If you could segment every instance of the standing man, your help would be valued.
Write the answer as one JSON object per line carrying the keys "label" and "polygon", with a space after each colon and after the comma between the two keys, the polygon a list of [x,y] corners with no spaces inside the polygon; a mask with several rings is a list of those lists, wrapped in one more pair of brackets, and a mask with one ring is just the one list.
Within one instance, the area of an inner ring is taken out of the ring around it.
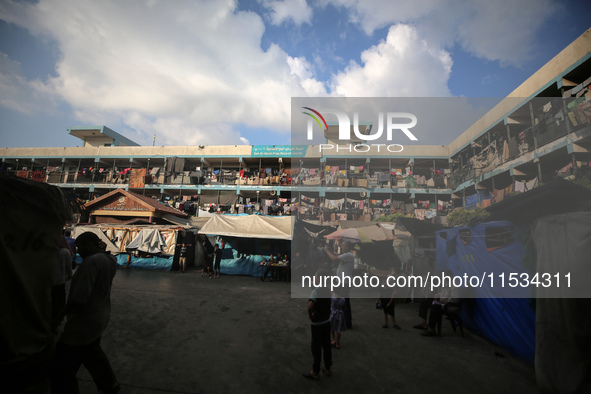
{"label": "standing man", "polygon": [[[338,261],[339,263],[337,274],[338,278],[348,277],[352,279],[354,269],[355,257],[352,251],[352,244],[348,241],[341,241],[341,248],[343,252],[341,255],[335,255],[327,245],[324,249],[327,255],[333,262]],[[342,287],[340,295],[346,299],[345,319],[347,329],[352,329],[352,316],[350,300],[350,287],[348,285]]]}
{"label": "standing man", "polygon": [[108,359],[100,345],[102,335],[109,322],[111,305],[110,296],[112,283],[117,267],[115,258],[104,251],[104,245],[95,233],[87,232],[80,235],[76,240],[76,245],[78,252],[84,260],[73,276],[66,308],[67,319],[63,333],[56,346],[56,350],[52,380],[52,393],[78,393],[78,382],[76,376],[79,366],[83,363],[92,376],[98,390],[104,393],[117,393],[120,388]]}
{"label": "standing man", "polygon": [[220,276],[220,268],[222,257],[222,251],[219,247],[217,243],[214,248],[214,254],[215,258],[214,267],[214,278],[219,278]]}
{"label": "standing man", "polygon": [[[331,331],[330,315],[331,313],[331,297],[330,290],[324,285],[314,289],[310,295],[308,307],[308,312],[311,324],[311,348],[314,362],[311,370],[302,374],[306,378],[316,380],[320,378],[320,370],[322,359],[324,357],[324,372],[327,376],[331,376],[332,356],[330,331]],[[326,277],[330,274],[325,270],[321,269],[316,272],[316,282],[320,282],[320,278]]]}

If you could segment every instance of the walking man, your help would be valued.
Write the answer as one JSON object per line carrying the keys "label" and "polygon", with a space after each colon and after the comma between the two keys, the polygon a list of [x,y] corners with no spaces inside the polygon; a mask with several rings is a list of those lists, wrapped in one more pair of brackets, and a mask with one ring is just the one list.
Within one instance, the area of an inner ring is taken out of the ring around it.
{"label": "walking man", "polygon": [[76,376],[79,367],[83,364],[91,375],[99,391],[106,393],[117,393],[120,388],[108,359],[101,347],[100,343],[102,335],[109,322],[111,305],[110,296],[112,283],[117,267],[115,257],[104,251],[104,245],[95,233],[87,232],[80,235],[76,240],[77,251],[84,260],[73,276],[65,312],[67,319],[63,333],[57,343],[52,378],[52,393],[78,393],[78,382]]}

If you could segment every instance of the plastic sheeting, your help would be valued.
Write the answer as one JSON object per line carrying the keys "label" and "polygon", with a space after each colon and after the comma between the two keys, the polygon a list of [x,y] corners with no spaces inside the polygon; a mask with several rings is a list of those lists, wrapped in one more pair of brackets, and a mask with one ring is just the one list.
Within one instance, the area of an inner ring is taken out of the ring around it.
{"label": "plastic sheeting", "polygon": [[[144,229],[157,229],[160,233],[167,245],[163,252],[174,256],[176,248],[176,243],[178,231],[178,226],[146,225],[148,226],[136,226],[130,225],[97,224],[93,225],[79,225],[74,228],[72,236],[76,237],[83,232],[90,231],[98,235],[100,239],[104,241],[107,245],[107,251],[114,254],[121,253],[125,253],[127,245]],[[185,229],[184,231],[189,231]]]}
{"label": "plastic sheeting", "polygon": [[272,217],[255,215],[241,216],[215,215],[199,230],[200,234],[237,237],[254,238],[277,239],[292,240],[293,217],[285,216]]}
{"label": "plastic sheeting", "polygon": [[73,228],[72,234],[73,238],[76,238],[83,233],[87,232],[91,232],[97,235],[101,241],[103,241],[106,245],[106,251],[107,251],[113,254],[116,254],[120,252],[119,248],[107,237],[100,227],[94,226],[77,226]]}
{"label": "plastic sheeting", "polygon": [[[459,227],[436,231],[436,237],[437,269],[441,272],[447,267],[456,275],[478,276],[480,279],[485,272],[488,277],[492,273],[498,284],[490,287],[490,282],[485,280],[485,285],[471,288],[473,298],[528,298],[532,296],[531,291],[520,286],[514,287],[507,286],[507,281],[510,273],[522,274],[527,271],[522,262],[525,256],[525,250],[523,245],[520,241],[523,231],[507,221],[499,221],[479,224],[473,227]],[[501,273],[505,275],[506,281],[505,286],[501,286],[498,278]]]}
{"label": "plastic sheeting", "polygon": [[[170,271],[173,263],[174,256],[161,256],[141,257],[131,256],[131,259],[129,267],[136,268],[153,270],[164,271]],[[127,266],[128,254],[122,253],[117,256],[117,264],[121,266]]]}
{"label": "plastic sheeting", "polygon": [[[483,273],[496,275],[511,272],[520,273],[526,271],[522,263],[525,256],[525,250],[521,241],[522,230],[515,228],[509,221],[500,221],[479,224],[473,227],[459,227],[436,231],[437,268],[439,272],[449,268],[455,276],[466,274],[482,277]],[[535,313],[529,298],[529,291],[520,288],[504,289],[509,291],[502,291],[501,287],[481,286],[483,287],[466,289],[465,299],[475,298],[471,302],[466,301],[462,310],[462,318],[466,327],[483,336],[533,365],[535,349]],[[507,298],[511,296],[519,298]]]}
{"label": "plastic sheeting", "polygon": [[156,229],[142,229],[132,241],[131,243],[126,246],[126,251],[135,251],[135,250],[151,254],[157,254],[166,251],[167,247],[166,241],[160,232]]}
{"label": "plastic sheeting", "polygon": [[262,271],[259,267],[260,263],[265,260],[260,256],[251,255],[243,258],[223,259],[221,264],[220,271],[222,273],[225,275],[235,275],[258,276],[262,275]]}

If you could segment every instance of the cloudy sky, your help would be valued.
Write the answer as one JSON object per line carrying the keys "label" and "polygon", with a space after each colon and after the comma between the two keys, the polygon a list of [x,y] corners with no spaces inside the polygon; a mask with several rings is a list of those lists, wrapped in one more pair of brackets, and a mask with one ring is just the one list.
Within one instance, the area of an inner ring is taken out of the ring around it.
{"label": "cloudy sky", "polygon": [[290,144],[290,97],[504,97],[590,27],[591,4],[585,1],[525,0],[400,0],[275,0],[241,1],[223,0],[183,1],[134,0],[125,1],[59,0],[22,1],[0,0],[0,147],[79,146],[81,141],[67,134],[67,127],[105,125],[143,145],[152,145],[152,135],[156,135],[156,145],[243,144]]}

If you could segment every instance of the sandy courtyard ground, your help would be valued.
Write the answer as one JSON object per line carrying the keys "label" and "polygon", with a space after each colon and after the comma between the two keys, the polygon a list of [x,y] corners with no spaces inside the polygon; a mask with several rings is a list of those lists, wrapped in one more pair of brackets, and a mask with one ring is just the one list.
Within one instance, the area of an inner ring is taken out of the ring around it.
{"label": "sandy courtyard ground", "polygon": [[[353,329],[342,334],[342,349],[333,350],[333,376],[314,381],[302,378],[302,372],[311,369],[310,333],[306,299],[291,299],[289,284],[284,282],[263,282],[253,277],[223,276],[219,279],[202,278],[196,269],[183,274],[174,272],[158,272],[121,269],[116,275],[113,288],[111,322],[103,337],[103,347],[110,359],[124,393],[160,393],[287,392],[291,393],[322,392],[347,393],[351,392],[440,393],[491,393],[518,392],[522,394],[537,392],[533,368],[492,344],[466,330],[465,339],[453,332],[450,323],[444,319],[442,337],[423,337],[411,325],[418,322],[418,303],[396,305],[396,315],[400,330],[382,328],[383,312],[375,309],[375,299],[352,299]],[[82,368],[78,375],[82,393],[97,393],[96,388],[87,371]]]}

